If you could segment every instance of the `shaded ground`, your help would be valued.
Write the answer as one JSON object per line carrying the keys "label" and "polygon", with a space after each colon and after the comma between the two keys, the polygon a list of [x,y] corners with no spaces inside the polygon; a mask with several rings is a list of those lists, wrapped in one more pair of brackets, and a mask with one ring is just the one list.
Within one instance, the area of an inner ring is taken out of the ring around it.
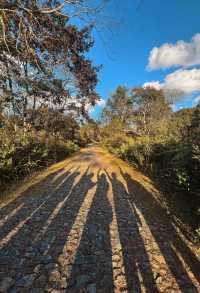
{"label": "shaded ground", "polygon": [[160,195],[155,189],[149,179],[120,160],[107,153],[99,148],[90,147],[46,172],[26,188],[17,192],[14,198],[0,205],[0,292],[55,292],[68,292],[72,293],[85,292],[91,293],[100,292],[104,293],[125,292],[135,293],[144,292],[155,293],[160,292],[171,293],[175,292],[194,293],[200,292],[200,265],[193,247],[183,236],[165,212]]}

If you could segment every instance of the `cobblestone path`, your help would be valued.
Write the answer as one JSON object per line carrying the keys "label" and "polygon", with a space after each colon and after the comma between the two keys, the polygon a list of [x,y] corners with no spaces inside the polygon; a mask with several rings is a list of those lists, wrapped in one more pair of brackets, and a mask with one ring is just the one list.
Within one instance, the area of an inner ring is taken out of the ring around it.
{"label": "cobblestone path", "polygon": [[136,293],[144,292],[151,293],[163,292],[168,293],[182,292],[187,293],[200,293],[200,265],[193,247],[184,237],[170,216],[166,213],[162,198],[149,179],[136,170],[97,147],[89,147],[68,159],[55,165],[36,177],[31,183],[16,191],[12,199],[0,203],[0,292],[39,293],[47,292],[92,293],[117,293],[121,292]]}

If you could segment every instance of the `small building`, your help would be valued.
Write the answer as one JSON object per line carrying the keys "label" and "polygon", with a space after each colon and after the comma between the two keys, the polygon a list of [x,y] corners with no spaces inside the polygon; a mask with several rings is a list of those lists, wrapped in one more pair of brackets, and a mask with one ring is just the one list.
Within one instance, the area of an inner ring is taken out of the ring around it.
{"label": "small building", "polygon": [[127,136],[134,137],[138,137],[141,135],[139,134],[134,130],[130,129],[124,129],[123,131]]}

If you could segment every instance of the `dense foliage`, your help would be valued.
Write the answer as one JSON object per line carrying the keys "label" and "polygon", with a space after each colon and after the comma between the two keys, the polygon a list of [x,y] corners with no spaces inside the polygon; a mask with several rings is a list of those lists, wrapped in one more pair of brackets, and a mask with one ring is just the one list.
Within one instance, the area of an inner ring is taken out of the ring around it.
{"label": "dense foliage", "polygon": [[97,74],[98,70],[87,57],[87,53],[93,45],[91,34],[92,26],[88,24],[75,26],[74,18],[81,17],[82,20],[87,14],[92,20],[92,14],[98,11],[97,7],[91,5],[86,1],[40,1],[30,0],[26,1],[10,0],[2,0],[0,4],[0,190],[7,188],[11,181],[20,179],[36,169],[41,168],[59,160],[77,149],[78,145],[83,145],[85,141],[80,134],[80,124],[88,119],[88,109],[96,103],[99,99],[95,89],[97,82]]}
{"label": "dense foliage", "polygon": [[[10,118],[3,120],[3,124],[0,130],[0,192],[8,188],[11,182],[15,182],[33,172],[65,158],[68,155],[77,150],[79,138],[78,135],[78,128],[72,130],[77,132],[69,137],[62,136],[62,133],[55,133],[49,132],[48,128],[43,127],[39,131],[33,128],[26,131],[18,124]],[[65,124],[65,128],[70,127],[70,124]],[[68,136],[71,134],[68,131]],[[66,117],[62,118],[66,120]]]}
{"label": "dense foliage", "polygon": [[170,208],[186,221],[196,229],[197,235],[200,234],[200,218],[200,182],[199,178],[200,174],[200,104],[191,109],[183,109],[176,112],[172,111],[169,103],[165,97],[164,93],[153,88],[135,88],[130,91],[123,87],[119,87],[108,101],[103,112],[102,119],[103,125],[101,129],[102,144],[112,152],[127,160],[151,176],[168,195],[167,201]]}
{"label": "dense foliage", "polygon": [[67,2],[59,1],[14,1],[6,0],[0,3],[0,107],[7,108],[14,113],[21,116],[27,123],[27,111],[31,109],[33,114],[29,116],[29,122],[34,123],[35,111],[38,105],[43,105],[47,103],[63,109],[67,109],[71,108],[79,110],[79,114],[86,115],[85,107],[86,103],[94,105],[98,98],[95,89],[97,81],[97,68],[92,65],[91,61],[86,58],[85,55],[94,43],[90,35],[91,27],[87,26],[80,29],[70,23],[70,19],[68,10],[79,6],[83,1],[71,1]]}

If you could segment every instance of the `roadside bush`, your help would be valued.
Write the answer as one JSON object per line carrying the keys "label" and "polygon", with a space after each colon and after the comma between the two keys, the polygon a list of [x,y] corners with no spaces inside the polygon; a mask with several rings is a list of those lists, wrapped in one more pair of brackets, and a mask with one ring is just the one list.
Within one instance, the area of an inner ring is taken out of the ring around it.
{"label": "roadside bush", "polygon": [[51,164],[63,159],[78,149],[77,144],[70,140],[66,141],[60,138],[52,136],[48,136],[45,131],[38,132],[32,131],[26,133],[20,128],[17,132],[7,131],[3,127],[0,130],[0,190],[4,189],[9,182],[15,181],[29,174],[34,170],[38,170]]}
{"label": "roadside bush", "polygon": [[[113,94],[108,99],[102,113],[102,120],[101,135],[102,145],[108,149],[109,151],[130,162],[152,178],[159,188],[164,191],[165,197],[164,198],[173,210],[172,214],[177,214],[177,218],[185,221],[196,230],[197,237],[200,239],[200,179],[200,103],[194,107],[177,111],[173,111],[171,106],[175,103],[177,97],[175,92],[168,94],[151,86],[139,87],[134,87],[129,90],[120,85]],[[188,219],[181,216],[179,207],[189,215]],[[177,211],[177,213],[174,212],[174,206]],[[133,135],[132,139],[129,135]]]}
{"label": "roadside bush", "polygon": [[87,145],[85,144],[91,143],[95,143],[99,142],[100,138],[100,132],[98,124],[93,121],[94,122],[87,123],[80,128],[80,132],[79,141],[81,142],[81,146],[83,144]]}
{"label": "roadside bush", "polygon": [[175,201],[173,201],[172,205],[176,204],[181,205],[180,198],[187,203],[187,213],[193,227],[199,234],[200,208],[200,182],[199,178],[200,170],[200,146],[181,142],[183,141],[171,141],[165,140],[161,137],[152,137],[124,138],[118,141],[121,143],[116,144],[116,136],[113,136],[108,139],[103,144],[109,151],[117,155],[124,160],[128,161],[154,179],[164,191],[165,191],[172,197],[172,193],[177,195]]}
{"label": "roadside bush", "polygon": [[176,191],[186,191],[200,192],[199,178],[200,170],[200,146],[176,141],[169,141],[165,140],[161,137],[149,137],[145,136],[136,138],[123,137],[115,135],[103,141],[102,144],[110,151],[125,160],[129,161],[138,168],[152,176],[158,177],[162,180],[165,180],[169,186],[173,186]]}

